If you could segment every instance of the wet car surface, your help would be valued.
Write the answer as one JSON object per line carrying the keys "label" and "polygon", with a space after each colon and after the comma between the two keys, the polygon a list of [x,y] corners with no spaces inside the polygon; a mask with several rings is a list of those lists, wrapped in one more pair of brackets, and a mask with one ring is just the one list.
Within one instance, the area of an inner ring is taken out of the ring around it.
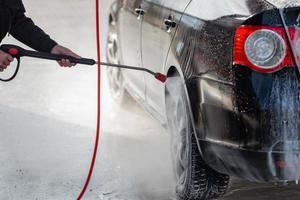
{"label": "wet car surface", "polygon": [[108,73],[109,84],[115,94],[122,100],[126,91],[149,112],[163,124],[167,125],[171,140],[171,153],[176,181],[176,194],[178,199],[205,199],[216,198],[225,194],[228,187],[229,176],[242,178],[250,181],[276,183],[294,182],[298,183],[300,178],[299,174],[299,75],[298,63],[299,39],[299,3],[286,1],[248,0],[238,1],[232,0],[209,2],[200,0],[196,1],[141,0],[127,1],[118,0],[112,5],[109,16],[109,28],[107,52],[109,62],[135,66],[166,74],[168,79],[164,86],[151,77],[141,73],[127,70],[119,70],[114,73]]}
{"label": "wet car surface", "polygon": [[[96,70],[83,67],[66,71],[58,71],[56,63],[23,59],[23,67],[17,80],[9,84],[1,84],[1,113],[0,168],[0,199],[74,199],[80,188],[86,175],[91,153],[94,136],[95,112],[95,94]],[[138,105],[130,101],[125,108],[119,109],[111,100],[104,75],[102,88],[103,94],[101,145],[94,175],[85,199],[116,200],[173,200],[174,186],[169,148],[169,138],[164,128]],[[54,1],[32,1],[27,0],[26,4],[31,16],[37,19],[52,33],[56,33],[55,37],[75,48],[78,52],[91,57],[95,56],[94,40],[91,36],[94,30],[93,11],[94,6],[83,1],[75,0],[71,2]],[[295,200],[300,198],[299,186],[276,187],[271,184],[260,184],[234,179],[229,192],[223,199],[230,200],[280,200],[284,199]],[[105,50],[106,18],[110,2],[101,0],[102,44]],[[67,28],[76,19],[76,24],[83,20],[81,28],[75,31],[85,39],[84,44],[76,42],[77,37],[75,33]],[[60,22],[44,15],[53,15],[54,9],[58,15],[65,14]],[[73,14],[64,12],[74,5]],[[63,35],[68,31],[72,32],[72,37]]]}

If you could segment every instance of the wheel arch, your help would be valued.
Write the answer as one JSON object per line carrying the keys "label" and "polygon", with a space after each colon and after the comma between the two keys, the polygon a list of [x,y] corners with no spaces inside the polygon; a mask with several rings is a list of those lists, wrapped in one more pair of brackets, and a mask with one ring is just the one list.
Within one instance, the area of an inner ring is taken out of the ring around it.
{"label": "wheel arch", "polygon": [[[186,79],[183,74],[182,69],[175,66],[170,66],[166,72],[167,77],[169,78],[176,77],[180,77],[184,84],[185,95],[187,100],[190,118],[191,120],[193,130],[193,134],[194,134],[197,141],[198,148],[201,155],[202,157],[201,147],[200,149],[200,144],[198,141],[198,136],[195,121],[195,117],[199,117],[193,115],[199,113],[197,112],[193,112],[193,108],[194,108],[197,106],[192,104],[195,103],[195,104],[198,102],[191,101],[190,96],[191,98],[191,90],[192,90],[189,86],[189,84],[187,84],[189,79]],[[167,106],[166,98],[167,90],[166,83],[164,88],[165,112],[165,116],[167,116],[167,109],[166,104]],[[196,92],[195,90],[194,92]]]}
{"label": "wheel arch", "polygon": [[119,10],[121,5],[120,5],[119,1],[114,1],[111,5],[109,9],[108,23],[110,24],[114,22],[118,22],[117,21],[118,10]]}

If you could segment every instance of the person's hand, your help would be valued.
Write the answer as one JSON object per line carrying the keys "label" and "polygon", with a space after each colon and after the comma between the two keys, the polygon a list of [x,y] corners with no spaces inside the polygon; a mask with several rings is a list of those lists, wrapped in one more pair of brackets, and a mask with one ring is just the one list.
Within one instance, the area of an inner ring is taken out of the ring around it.
{"label": "person's hand", "polygon": [[[56,54],[71,56],[77,58],[81,58],[80,56],[73,52],[69,49],[60,45],[56,45],[56,47],[55,45],[51,51],[51,53]],[[75,64],[70,62],[68,59],[63,59],[59,61],[58,62],[61,67],[70,67],[75,66]]]}
{"label": "person's hand", "polygon": [[10,64],[14,59],[12,56],[0,50],[0,72],[4,71]]}

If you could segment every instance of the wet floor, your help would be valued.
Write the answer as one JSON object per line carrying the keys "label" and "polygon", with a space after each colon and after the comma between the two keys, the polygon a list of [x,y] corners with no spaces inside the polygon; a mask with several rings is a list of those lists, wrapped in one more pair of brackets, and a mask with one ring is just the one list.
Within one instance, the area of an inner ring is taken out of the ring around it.
{"label": "wet floor", "polygon": [[[26,58],[22,62],[22,67],[18,78],[10,83],[0,83],[0,122],[1,126],[0,141],[0,200],[7,200],[76,199],[86,177],[94,142],[96,118],[96,69],[92,67],[77,66],[76,68],[66,69],[59,68],[55,62],[51,62]],[[128,101],[123,107],[119,107],[111,100],[106,83],[105,70],[102,70],[102,80],[101,134],[99,154],[91,184],[84,199],[117,200],[166,200],[173,199],[173,190],[174,186],[169,148],[169,137],[164,128],[138,105],[133,101]],[[40,25],[59,42],[86,57],[95,57],[94,1],[70,0],[63,1],[55,0],[50,1],[42,0],[38,1],[26,0],[27,13]],[[300,195],[300,186],[277,187],[272,185],[251,183],[234,179],[229,194],[222,199],[230,200],[299,199]],[[104,42],[107,29],[106,24],[107,9],[110,1],[101,2],[101,13],[102,57],[104,58]],[[17,43],[10,36],[4,42]]]}

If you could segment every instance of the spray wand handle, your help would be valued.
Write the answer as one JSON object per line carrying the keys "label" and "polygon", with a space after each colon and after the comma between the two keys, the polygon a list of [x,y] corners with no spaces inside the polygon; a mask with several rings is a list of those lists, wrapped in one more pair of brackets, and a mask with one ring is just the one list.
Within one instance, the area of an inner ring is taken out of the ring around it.
{"label": "spray wand handle", "polygon": [[6,45],[1,45],[0,49],[5,52],[16,58],[19,58],[24,56],[29,57],[44,59],[51,60],[60,61],[58,60],[66,59],[70,60],[71,63],[81,64],[90,65],[95,65],[96,63],[96,61],[92,59],[86,58],[75,58],[70,56],[53,54],[45,52],[40,52],[28,50],[22,48],[16,45],[4,44]]}

